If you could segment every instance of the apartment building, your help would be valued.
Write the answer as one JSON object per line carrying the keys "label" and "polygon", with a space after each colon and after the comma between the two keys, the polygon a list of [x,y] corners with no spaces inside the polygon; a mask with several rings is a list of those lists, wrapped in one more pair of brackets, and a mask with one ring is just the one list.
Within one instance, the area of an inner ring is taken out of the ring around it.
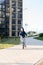
{"label": "apartment building", "polygon": [[4,29],[2,30],[4,30],[3,34],[5,31],[5,35],[10,37],[15,36],[13,37],[18,37],[19,35],[20,29],[22,26],[23,19],[22,18],[23,12],[22,14],[23,4],[22,0],[4,0],[2,3],[1,7],[2,11],[1,10],[2,14],[2,17],[1,15],[2,21],[2,22]]}

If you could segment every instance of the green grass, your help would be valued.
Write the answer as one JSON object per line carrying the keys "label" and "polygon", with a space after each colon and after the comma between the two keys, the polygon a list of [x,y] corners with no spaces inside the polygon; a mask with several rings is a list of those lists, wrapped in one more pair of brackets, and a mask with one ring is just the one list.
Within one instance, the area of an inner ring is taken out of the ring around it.
{"label": "green grass", "polygon": [[43,37],[37,37],[34,39],[42,40],[43,42]]}
{"label": "green grass", "polygon": [[5,38],[7,39],[0,40],[0,49],[8,48],[13,46],[16,45],[20,44],[20,38]]}

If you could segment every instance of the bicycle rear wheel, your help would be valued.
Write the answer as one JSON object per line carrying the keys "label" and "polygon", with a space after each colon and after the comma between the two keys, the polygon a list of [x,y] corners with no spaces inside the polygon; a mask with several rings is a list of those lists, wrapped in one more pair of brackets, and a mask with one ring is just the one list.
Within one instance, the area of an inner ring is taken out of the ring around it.
{"label": "bicycle rear wheel", "polygon": [[25,45],[24,41],[23,44],[23,50],[25,46]]}

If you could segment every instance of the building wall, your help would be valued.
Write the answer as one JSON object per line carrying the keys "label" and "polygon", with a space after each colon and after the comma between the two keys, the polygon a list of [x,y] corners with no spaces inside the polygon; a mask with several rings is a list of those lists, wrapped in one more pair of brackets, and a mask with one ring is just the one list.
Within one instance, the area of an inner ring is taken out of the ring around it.
{"label": "building wall", "polygon": [[1,21],[0,22],[1,22],[0,27],[1,25],[1,30],[0,28],[1,32],[0,30],[1,34],[3,34],[5,37],[6,33],[6,30],[5,32],[6,28],[6,23],[5,25],[6,21],[5,22],[6,15],[5,11],[6,11],[5,5],[5,1],[0,4],[1,8],[1,13],[0,17]]}
{"label": "building wall", "polygon": [[6,33],[6,36],[12,37],[13,36],[19,36],[20,29],[22,26],[22,0],[4,0],[3,4],[4,2],[4,4],[2,8],[4,9],[2,10],[6,10],[2,13],[4,14],[3,17],[5,14],[4,20],[5,18],[5,25],[6,31],[5,29]]}
{"label": "building wall", "polygon": [[[20,29],[22,25],[22,0],[12,0],[12,6],[11,5],[12,9],[12,26],[11,24],[12,28],[12,36],[16,36],[15,35],[18,36],[19,34]],[[14,34],[14,33],[15,33],[16,34]],[[11,1],[11,0],[10,0],[10,1]]]}
{"label": "building wall", "polygon": [[22,25],[22,0],[10,0],[10,17],[9,30],[10,30],[9,33],[10,36],[18,36],[19,34],[20,29]]}
{"label": "building wall", "polygon": [[[1,34],[1,7],[0,8],[0,36]],[[0,5],[1,6],[1,2]]]}

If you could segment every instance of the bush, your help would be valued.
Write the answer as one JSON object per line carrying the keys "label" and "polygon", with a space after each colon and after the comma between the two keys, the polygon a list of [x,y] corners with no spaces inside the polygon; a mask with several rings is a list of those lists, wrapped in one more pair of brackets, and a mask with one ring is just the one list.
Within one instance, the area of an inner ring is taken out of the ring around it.
{"label": "bush", "polygon": [[43,33],[41,33],[40,32],[39,37],[43,37]]}

